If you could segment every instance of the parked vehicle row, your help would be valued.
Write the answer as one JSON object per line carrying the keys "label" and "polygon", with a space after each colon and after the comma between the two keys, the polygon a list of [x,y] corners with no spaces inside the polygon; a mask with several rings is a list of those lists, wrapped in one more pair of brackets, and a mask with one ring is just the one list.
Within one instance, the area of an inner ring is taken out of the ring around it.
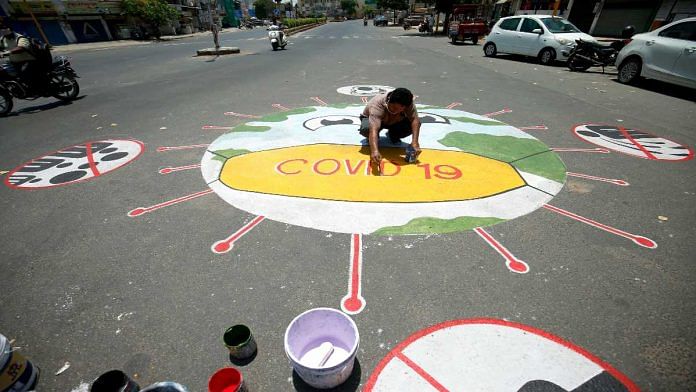
{"label": "parked vehicle row", "polygon": [[651,78],[692,88],[696,88],[696,16],[674,22],[648,33],[637,34],[632,37],[632,41],[621,50],[617,57],[616,62],[618,66],[618,80],[623,83],[632,83],[641,77]]}
{"label": "parked vehicle row", "polygon": [[642,77],[651,78],[696,89],[696,17],[688,18],[676,21],[651,32],[633,35],[634,29],[628,25],[623,32],[623,40],[605,44],[600,43],[593,37],[582,32],[570,22],[562,18],[548,15],[525,15],[501,18],[493,27],[486,40],[483,50],[485,56],[492,57],[500,53],[515,54],[539,58],[540,64],[550,64],[555,61],[567,61],[567,65],[571,71],[584,71],[593,66],[605,66],[616,65],[618,69],[618,80],[622,83],[633,83]]}

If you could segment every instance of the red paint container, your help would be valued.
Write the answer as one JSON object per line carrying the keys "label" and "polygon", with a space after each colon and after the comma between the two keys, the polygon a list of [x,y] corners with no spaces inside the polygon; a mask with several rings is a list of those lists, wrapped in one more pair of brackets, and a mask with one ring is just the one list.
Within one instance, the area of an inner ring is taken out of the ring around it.
{"label": "red paint container", "polygon": [[243,377],[240,371],[234,368],[228,367],[217,370],[210,378],[208,385],[208,392],[246,392],[247,390],[244,385]]}

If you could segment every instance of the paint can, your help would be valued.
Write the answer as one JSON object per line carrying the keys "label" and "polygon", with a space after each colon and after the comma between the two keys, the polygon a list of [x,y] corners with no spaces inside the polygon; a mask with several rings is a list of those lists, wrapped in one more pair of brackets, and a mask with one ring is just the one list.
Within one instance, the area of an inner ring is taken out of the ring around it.
{"label": "paint can", "polygon": [[217,370],[210,378],[208,384],[208,392],[247,392],[244,382],[242,374],[239,370],[229,367],[228,367]]}
{"label": "paint can", "polygon": [[119,370],[111,370],[99,376],[92,384],[89,392],[136,392],[140,391],[140,386],[125,373]]}
{"label": "paint can", "polygon": [[416,152],[413,146],[409,145],[408,145],[405,150],[405,161],[408,163],[412,163],[416,161]]}
{"label": "paint can", "polygon": [[160,382],[151,385],[140,391],[141,392],[188,392],[188,390],[182,385],[175,382]]}
{"label": "paint can", "polygon": [[284,341],[285,351],[295,371],[306,383],[316,388],[325,389],[336,387],[346,381],[352,373],[359,343],[359,333],[355,322],[348,316],[342,312],[329,308],[315,308],[298,315],[289,325],[286,331]]}
{"label": "paint can", "polygon": [[226,330],[223,336],[223,342],[228,349],[232,357],[239,360],[247,359],[253,356],[257,350],[257,346],[249,328],[245,325],[239,324],[231,327]]}
{"label": "paint can", "polygon": [[39,369],[17,351],[12,349],[11,345],[6,337],[0,334],[0,392],[18,392],[33,391],[38,383],[39,373]]}

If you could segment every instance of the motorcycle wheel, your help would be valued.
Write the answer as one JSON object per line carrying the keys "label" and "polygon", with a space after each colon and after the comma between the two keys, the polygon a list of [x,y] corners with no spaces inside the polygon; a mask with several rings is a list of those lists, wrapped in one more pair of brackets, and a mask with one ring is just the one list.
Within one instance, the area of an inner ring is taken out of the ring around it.
{"label": "motorcycle wheel", "polygon": [[576,71],[580,72],[585,71],[591,67],[591,64],[579,58],[577,58],[575,54],[573,54],[568,57],[567,64],[568,68],[572,71]]}
{"label": "motorcycle wheel", "polygon": [[9,114],[12,110],[13,106],[13,102],[12,97],[8,92],[4,91],[3,91],[1,92],[0,93],[0,117],[3,117]]}
{"label": "motorcycle wheel", "polygon": [[278,48],[278,44],[277,43],[273,43],[272,46],[272,47],[275,52]]}
{"label": "motorcycle wheel", "polygon": [[72,76],[64,75],[57,75],[52,78],[51,83],[53,87],[61,90],[66,89],[63,91],[58,91],[52,96],[60,100],[67,101],[74,100],[78,96],[79,92],[79,85],[76,80]]}
{"label": "motorcycle wheel", "polygon": [[473,45],[477,45],[479,37],[475,35],[475,36],[472,37],[472,43]]}

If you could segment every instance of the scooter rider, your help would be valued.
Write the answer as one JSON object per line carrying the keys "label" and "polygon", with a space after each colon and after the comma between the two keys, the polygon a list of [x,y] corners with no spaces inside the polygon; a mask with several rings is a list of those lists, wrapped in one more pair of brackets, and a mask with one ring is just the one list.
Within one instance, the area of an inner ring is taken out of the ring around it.
{"label": "scooter rider", "polygon": [[272,26],[270,27],[275,27],[278,29],[279,37],[279,43],[285,42],[284,41],[284,34],[283,29],[284,27],[281,22],[274,17],[272,20]]}

